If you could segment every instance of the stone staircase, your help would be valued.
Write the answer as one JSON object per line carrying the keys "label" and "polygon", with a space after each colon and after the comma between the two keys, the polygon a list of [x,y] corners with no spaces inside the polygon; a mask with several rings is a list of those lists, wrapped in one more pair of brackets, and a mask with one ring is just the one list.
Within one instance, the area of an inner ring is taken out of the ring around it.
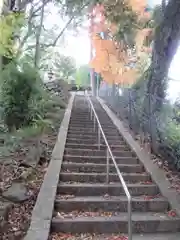
{"label": "stone staircase", "polygon": [[[121,185],[114,166],[110,159],[110,183],[106,185],[106,147],[102,139],[100,150],[98,150],[97,130],[93,132],[93,122],[90,118],[88,108],[88,104],[84,96],[76,96],[74,102],[67,137],[63,160],[54,208],[54,213],[51,226],[53,232],[59,232],[75,234],[89,233],[94,234],[106,234],[101,238],[91,238],[94,239],[108,239],[104,236],[111,234],[127,234],[128,229],[127,199]],[[168,215],[169,207],[168,201],[162,196],[156,184],[151,180],[151,176],[147,174],[143,166],[129,147],[106,113],[97,101],[93,100],[93,102],[109,144],[111,148],[124,179],[132,196],[132,221],[133,239],[162,239],[174,240],[179,239],[176,234],[180,229],[180,218],[176,217],[172,217]]]}

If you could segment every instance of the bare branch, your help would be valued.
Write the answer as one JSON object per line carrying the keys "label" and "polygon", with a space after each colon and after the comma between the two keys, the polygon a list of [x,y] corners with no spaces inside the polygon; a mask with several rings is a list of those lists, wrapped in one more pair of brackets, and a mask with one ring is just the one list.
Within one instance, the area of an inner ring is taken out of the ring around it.
{"label": "bare branch", "polygon": [[28,23],[27,22],[28,27],[27,28],[27,32],[25,36],[23,38],[20,44],[19,43],[19,47],[17,51],[17,57],[20,53],[20,49],[21,50],[28,39],[33,33],[32,29],[33,25],[32,23],[32,19],[36,17],[38,15],[36,15],[38,12],[39,11],[43,8],[44,8],[47,3],[51,1],[50,0],[46,0],[42,2],[44,3],[40,5],[42,6],[40,6],[35,10],[34,11],[35,7],[39,4],[39,2],[34,5],[32,4],[29,12]]}
{"label": "bare branch", "polygon": [[[44,47],[52,47],[56,46],[57,43],[60,37],[63,35],[67,28],[76,16],[76,13],[74,13],[67,23],[65,25],[58,35],[54,41],[55,42],[53,42],[49,44],[43,44]],[[81,12],[89,3],[89,1],[83,5],[80,9]]]}
{"label": "bare branch", "polygon": [[32,16],[33,18],[36,14],[38,12],[48,3],[52,0],[47,0],[43,1],[43,4],[36,9],[32,14]]}
{"label": "bare branch", "polygon": [[[36,14],[43,6],[43,4],[34,11],[34,6],[31,8],[28,20],[28,28],[27,33],[24,37],[21,43],[20,44],[18,51],[18,55],[20,53],[20,49],[22,49],[27,40],[31,35],[30,33],[34,33],[32,31],[32,19],[34,18],[34,14]],[[74,19],[75,18],[77,13],[74,13],[72,16],[65,25],[57,36],[53,42],[48,44],[40,43],[39,44],[40,48],[45,48],[52,47],[56,46],[57,43],[60,38],[64,33],[68,27]],[[32,48],[36,47],[36,44],[32,44],[28,46],[26,50],[32,49]],[[87,5],[88,7],[89,2],[89,1],[83,5],[79,11],[82,11]],[[49,0],[44,0],[44,6],[49,2],[51,1]],[[42,30],[43,28],[45,32],[46,30],[45,28],[42,24]]]}

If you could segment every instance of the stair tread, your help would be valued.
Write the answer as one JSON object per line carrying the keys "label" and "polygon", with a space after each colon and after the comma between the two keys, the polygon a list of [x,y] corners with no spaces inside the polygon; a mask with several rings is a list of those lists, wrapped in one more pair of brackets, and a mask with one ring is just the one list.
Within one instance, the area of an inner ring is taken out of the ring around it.
{"label": "stair tread", "polygon": [[[85,172],[86,173],[82,172],[61,172],[60,175],[69,175],[84,176],[84,175],[91,176],[98,176],[96,175],[100,176],[98,175],[102,176],[106,176],[106,173],[93,173],[95,172],[91,173]],[[149,176],[150,175],[145,172],[142,173],[122,173],[121,172],[122,176],[128,175],[126,176],[143,176],[141,175],[145,176]],[[109,173],[109,176],[118,176],[118,174],[116,173]]]}
{"label": "stair tread", "polygon": [[[81,148],[83,149],[79,148],[80,149],[73,148],[65,147],[65,150],[82,151],[86,151],[95,152],[93,151],[98,152],[105,152],[106,154],[106,150],[101,149],[103,150],[96,149],[98,150],[91,149],[87,149],[83,148],[85,149]],[[125,152],[132,152],[128,150],[128,149],[126,150],[112,150],[112,152],[120,152],[118,153]]]}
{"label": "stair tread", "polygon": [[[146,234],[133,234],[133,240],[179,240],[180,238],[180,232],[175,232],[177,233],[166,233],[158,234],[160,233]],[[102,239],[104,238],[100,239],[96,239],[99,240],[106,240],[106,238]]]}
{"label": "stair tread", "polygon": [[[98,148],[99,144],[97,143],[93,143],[89,144],[83,143],[85,144],[81,143],[75,143],[77,142],[73,143],[66,143],[66,147],[67,145],[74,146],[79,146],[79,148],[82,146],[88,146],[86,147],[97,146]],[[123,143],[119,144],[109,144],[110,147],[124,147],[128,148],[128,147],[126,143],[122,144]],[[106,144],[101,144],[100,147],[106,147]]]}
{"label": "stair tread", "polygon": [[[118,140],[110,140],[115,142],[117,143],[118,142],[127,143],[123,140],[122,139]],[[68,138],[67,136],[67,140],[72,140],[76,141],[76,138]],[[86,140],[88,139],[83,139]],[[102,140],[103,142],[103,139]]]}
{"label": "stair tread", "polygon": [[[139,234],[133,234],[133,240],[179,240],[180,238],[180,232],[175,232],[177,233],[155,233],[151,234],[147,233]],[[119,239],[123,240],[123,236],[125,236],[124,240],[128,240],[128,238],[126,238],[127,234],[123,235],[124,234],[79,234],[81,235],[75,234],[77,235],[70,234],[71,238],[74,240],[83,240],[87,238],[87,239],[96,240],[108,240],[112,239],[121,240]],[[57,235],[61,237],[64,236],[64,233],[60,233]]]}
{"label": "stair tread", "polygon": [[[108,188],[115,187],[120,187],[123,185],[119,183],[114,182],[116,183],[110,184],[94,183],[78,183],[80,182],[75,183],[71,182],[73,183],[60,182],[59,185],[60,186],[65,186],[78,187],[76,188],[81,187],[88,187],[86,188],[91,187],[91,188],[100,187],[104,187]],[[152,187],[157,187],[157,185],[153,183],[149,184],[148,182],[148,184],[144,183],[130,183],[126,184],[127,186],[128,187],[145,187],[143,186],[149,187],[147,186],[151,187],[154,186]]]}
{"label": "stair tread", "polygon": [[[65,161],[61,164],[66,165],[71,165],[84,167],[89,166],[102,166],[106,167],[106,164],[100,163],[93,163],[89,162],[81,163],[66,161]],[[125,164],[117,163],[117,165],[121,167],[121,166],[138,167],[142,167],[142,165],[140,164],[136,164],[138,163],[134,164]],[[114,166],[113,162],[112,164],[108,164],[111,166]]]}
{"label": "stair tread", "polygon": [[[84,156],[79,155],[65,154],[64,153],[64,157],[69,158],[67,157],[74,158],[72,157],[77,158],[77,157],[82,158],[88,158],[86,159],[94,158],[98,158],[96,159],[102,158],[106,159],[106,156],[93,156],[95,155],[90,156],[82,155]],[[132,159],[137,160],[137,157],[134,156],[130,157],[125,156],[123,157],[118,156],[114,158],[118,160],[123,159]]]}
{"label": "stair tread", "polygon": [[[101,222],[108,221],[113,222],[111,221],[127,222],[128,220],[128,213],[124,212],[116,213],[119,214],[115,216],[111,216],[109,213],[109,216],[75,216],[71,217],[72,218],[67,217],[67,218],[55,217],[51,220],[53,221],[64,222],[75,222],[77,221],[82,222],[86,221],[93,222]],[[171,217],[166,213],[147,212],[132,212],[132,222],[136,222],[153,221],[172,221],[177,222],[177,220],[180,224],[180,217],[176,216],[177,217]],[[97,213],[96,212],[92,212],[92,214],[93,215],[93,213]]]}
{"label": "stair tread", "polygon": [[[127,197],[125,196],[119,195],[121,196],[106,196],[108,197],[102,196],[69,196],[68,194],[66,198],[66,195],[57,195],[56,199],[54,200],[57,202],[90,202],[88,203],[95,202],[110,202],[108,203],[114,202],[127,201]],[[160,196],[156,197],[156,195],[154,198],[150,199],[146,199],[145,196],[138,196],[134,197],[133,195],[132,199],[132,203],[133,201],[148,202],[167,202],[167,201],[164,197]]]}

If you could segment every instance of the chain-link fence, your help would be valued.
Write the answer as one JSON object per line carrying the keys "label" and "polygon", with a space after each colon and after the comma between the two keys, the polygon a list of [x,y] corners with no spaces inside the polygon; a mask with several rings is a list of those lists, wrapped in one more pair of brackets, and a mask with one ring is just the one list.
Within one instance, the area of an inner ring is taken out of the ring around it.
{"label": "chain-link fence", "polygon": [[[148,147],[149,150],[156,155],[163,157],[168,162],[170,166],[180,169],[180,103],[178,100],[174,103],[167,99],[163,101],[162,111],[158,114],[151,111],[151,107],[157,99],[154,99],[153,95],[144,96],[145,92],[144,90],[130,88],[114,87],[103,84],[100,89],[99,96],[105,100],[107,104],[117,115],[129,129],[137,140],[139,140],[142,145]],[[147,105],[145,107],[144,100],[145,96]]]}

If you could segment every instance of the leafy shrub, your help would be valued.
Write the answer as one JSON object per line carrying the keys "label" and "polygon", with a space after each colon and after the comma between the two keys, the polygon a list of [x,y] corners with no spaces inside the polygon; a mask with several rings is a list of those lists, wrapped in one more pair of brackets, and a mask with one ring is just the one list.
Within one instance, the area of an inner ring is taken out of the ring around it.
{"label": "leafy shrub", "polygon": [[180,170],[180,126],[176,121],[172,121],[167,122],[165,127],[161,133],[160,149],[160,154],[167,160],[171,167],[175,167],[178,170]]}
{"label": "leafy shrub", "polygon": [[29,124],[31,120],[29,116],[30,113],[29,102],[35,92],[37,92],[36,85],[39,77],[35,70],[27,64],[23,65],[22,69],[18,69],[18,67],[15,63],[11,63],[6,67],[1,76],[2,80],[1,79],[2,84],[1,89],[1,103],[3,108],[2,112],[3,118],[9,130],[16,129]]}

